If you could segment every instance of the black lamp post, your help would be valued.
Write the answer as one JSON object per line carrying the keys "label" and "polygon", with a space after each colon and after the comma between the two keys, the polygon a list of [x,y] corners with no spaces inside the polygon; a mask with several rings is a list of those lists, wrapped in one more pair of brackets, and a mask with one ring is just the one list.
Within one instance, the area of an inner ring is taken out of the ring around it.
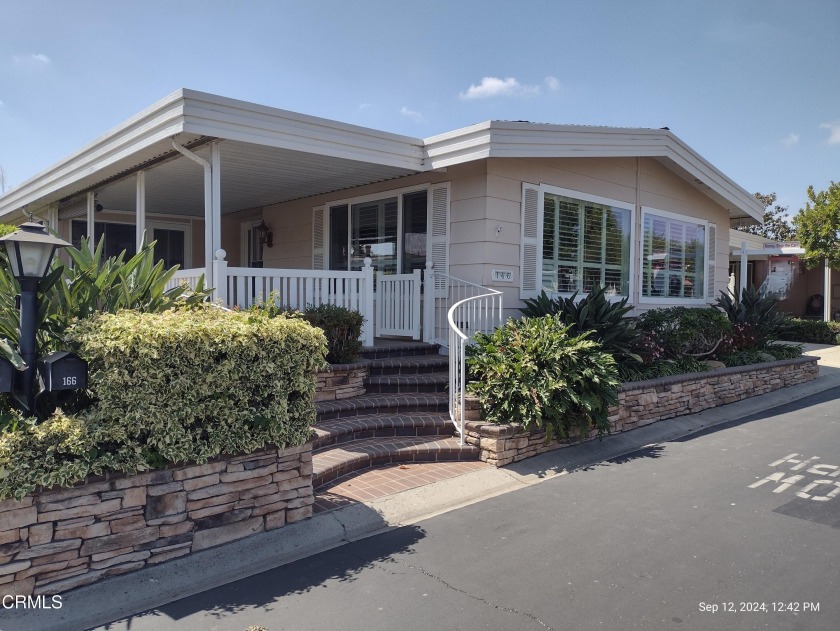
{"label": "black lamp post", "polygon": [[19,230],[0,238],[6,249],[12,273],[19,282],[21,291],[20,298],[20,337],[19,348],[21,357],[27,365],[21,376],[19,393],[27,412],[34,413],[34,394],[33,389],[37,354],[36,335],[37,305],[37,294],[39,283],[48,274],[55,251],[59,248],[69,246],[69,243],[50,234],[43,225],[30,221],[21,225]]}

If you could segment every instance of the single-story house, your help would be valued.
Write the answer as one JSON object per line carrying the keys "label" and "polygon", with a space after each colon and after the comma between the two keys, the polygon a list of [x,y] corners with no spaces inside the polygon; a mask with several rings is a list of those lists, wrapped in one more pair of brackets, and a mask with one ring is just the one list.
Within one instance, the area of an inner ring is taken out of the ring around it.
{"label": "single-story house", "polygon": [[[764,207],[746,191],[666,128],[655,129],[543,124],[519,121],[489,121],[423,139],[404,136],[190,90],[182,89],[160,100],[55,165],[0,196],[0,221],[10,223],[23,219],[25,211],[40,217],[67,239],[78,243],[83,235],[104,236],[106,252],[135,251],[147,230],[161,259],[181,266],[180,280],[193,283],[201,273],[225,303],[245,305],[273,290],[276,299],[293,306],[329,301],[360,308],[367,317],[365,341],[384,335],[442,340],[447,304],[485,289],[500,292],[505,315],[515,315],[523,300],[542,291],[565,296],[603,283],[614,296],[627,296],[638,311],[660,306],[709,304],[729,285],[729,222],[760,222]],[[421,300],[423,277],[434,273],[435,300]]]}

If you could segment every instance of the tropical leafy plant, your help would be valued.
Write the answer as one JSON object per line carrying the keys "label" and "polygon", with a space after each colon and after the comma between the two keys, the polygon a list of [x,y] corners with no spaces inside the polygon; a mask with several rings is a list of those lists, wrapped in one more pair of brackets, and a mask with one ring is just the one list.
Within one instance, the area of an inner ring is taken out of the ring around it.
{"label": "tropical leafy plant", "polygon": [[715,306],[723,312],[732,325],[746,325],[756,338],[756,346],[762,348],[772,341],[779,339],[791,326],[790,318],[777,308],[778,300],[771,295],[763,295],[753,286],[749,286],[741,290],[736,288],[734,295],[721,291],[719,296],[715,302]]}
{"label": "tropical leafy plant", "polygon": [[[85,238],[80,249],[69,247],[64,249],[72,265],[67,265],[58,257],[54,260],[51,272],[39,285],[38,338],[39,354],[62,349],[65,330],[74,319],[85,319],[102,312],[113,313],[122,309],[132,309],[142,312],[162,312],[183,304],[192,305],[206,301],[211,291],[204,289],[202,277],[194,291],[184,284],[167,289],[167,285],[178,268],[165,268],[163,262],[154,260],[154,242],[146,244],[134,255],[125,261],[125,251],[115,257],[103,256],[104,238],[92,253]],[[14,300],[20,289],[7,264],[3,260],[0,264],[0,353],[15,363],[22,362],[15,349],[18,343],[19,314]]]}
{"label": "tropical leafy plant", "polygon": [[627,314],[633,310],[626,297],[613,303],[607,296],[605,287],[596,286],[589,294],[578,300],[576,291],[571,297],[549,298],[543,290],[536,299],[525,299],[526,307],[519,310],[527,317],[540,317],[548,315],[557,315],[563,323],[570,326],[570,334],[577,335],[591,331],[590,339],[599,343],[603,350],[612,354],[619,365],[640,363],[642,358],[635,349],[641,335]]}
{"label": "tropical leafy plant", "polygon": [[555,437],[584,436],[594,426],[600,435],[609,432],[608,409],[617,403],[618,378],[615,360],[596,341],[589,339],[590,333],[572,334],[572,326],[564,323],[559,315],[536,318],[510,319],[490,335],[477,333],[467,360],[471,380],[467,388],[479,398],[485,419],[494,423],[517,423],[545,428],[547,443]]}
{"label": "tropical leafy plant", "polygon": [[840,344],[840,322],[827,322],[820,320],[808,320],[793,318],[789,320],[789,327],[781,333],[779,339],[789,341],[806,343],[829,344]]}

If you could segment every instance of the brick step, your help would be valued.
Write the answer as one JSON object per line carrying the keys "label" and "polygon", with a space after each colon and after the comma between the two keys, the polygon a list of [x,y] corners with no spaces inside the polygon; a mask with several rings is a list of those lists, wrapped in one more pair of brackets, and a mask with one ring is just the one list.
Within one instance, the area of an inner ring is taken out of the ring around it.
{"label": "brick step", "polygon": [[380,375],[369,377],[364,384],[367,394],[404,393],[415,393],[446,392],[448,388],[449,378],[448,373],[427,373],[425,374],[393,375]]}
{"label": "brick step", "polygon": [[380,438],[390,437],[431,435],[450,436],[454,434],[455,429],[447,414],[428,413],[407,414],[383,414],[363,415],[320,422],[313,428],[317,437],[313,447],[317,451],[332,445],[375,437]]}
{"label": "brick step", "polygon": [[374,346],[367,346],[363,347],[360,353],[360,357],[371,359],[380,359],[384,358],[435,355],[439,353],[439,345],[420,342],[412,342],[390,341],[385,340]]}
{"label": "brick step", "polygon": [[432,412],[444,413],[448,411],[448,397],[446,393],[418,393],[414,394],[367,394],[346,399],[316,402],[316,425],[324,421],[362,415],[381,414],[400,414]]}
{"label": "brick step", "polygon": [[473,460],[478,460],[478,448],[470,445],[460,446],[458,438],[435,436],[408,436],[410,437],[373,438],[345,443],[317,452],[313,456],[313,488],[317,488],[342,476],[358,470],[384,464],[404,462],[427,462]]}
{"label": "brick step", "polygon": [[447,372],[449,364],[448,356],[431,354],[424,355],[389,358],[372,359],[367,362],[371,376],[402,374],[420,374],[434,372]]}

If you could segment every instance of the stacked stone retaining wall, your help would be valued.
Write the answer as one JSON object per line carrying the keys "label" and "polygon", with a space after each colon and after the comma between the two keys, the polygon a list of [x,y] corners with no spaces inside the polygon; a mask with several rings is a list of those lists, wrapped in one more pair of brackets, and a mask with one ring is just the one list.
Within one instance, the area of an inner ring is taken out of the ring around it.
{"label": "stacked stone retaining wall", "polygon": [[[610,426],[612,432],[621,432],[662,420],[696,412],[771,392],[780,388],[804,383],[817,377],[819,370],[816,357],[804,357],[795,359],[735,368],[723,368],[704,373],[696,373],[625,384],[618,390],[619,406],[610,409]],[[544,431],[539,429],[528,430],[517,424],[499,425],[481,422],[478,402],[471,398],[466,405],[465,442],[479,447],[481,460],[500,467],[535,455],[581,442],[580,440],[556,440],[546,444]],[[596,437],[594,430],[585,440]]]}
{"label": "stacked stone retaining wall", "polygon": [[338,364],[330,365],[329,369],[318,373],[316,379],[316,390],[314,402],[336,400],[359,396],[365,393],[365,381],[369,375],[369,369],[367,365],[362,363]]}
{"label": "stacked stone retaining wall", "polygon": [[312,443],[303,446],[285,449],[273,448],[241,456],[221,458],[202,465],[184,465],[136,475],[113,474],[89,479],[73,488],[39,491],[20,500],[8,499],[0,502],[0,594],[55,594],[117,574],[125,573],[268,530],[311,516],[314,499],[312,485]]}

